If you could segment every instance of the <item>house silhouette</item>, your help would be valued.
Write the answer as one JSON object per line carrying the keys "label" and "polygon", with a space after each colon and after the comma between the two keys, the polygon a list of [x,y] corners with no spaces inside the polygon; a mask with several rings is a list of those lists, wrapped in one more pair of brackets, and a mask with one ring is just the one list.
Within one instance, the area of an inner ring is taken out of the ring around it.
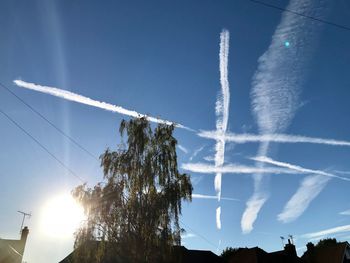
{"label": "house silhouette", "polygon": [[297,255],[295,246],[288,239],[288,243],[285,245],[283,250],[272,252],[269,253],[258,247],[248,248],[240,248],[235,251],[228,259],[227,263],[302,263],[301,259]]}
{"label": "house silhouette", "polygon": [[[223,263],[223,261],[221,257],[217,255],[210,251],[204,250],[194,250],[188,249],[183,246],[174,246],[173,249],[174,257],[173,262],[180,263],[192,263],[196,262],[205,263]],[[71,253],[61,261],[58,263],[73,263],[76,250],[75,250]],[[90,242],[88,248],[89,246],[90,253],[94,253],[94,250],[97,250],[99,243],[98,241],[94,242]],[[113,263],[123,262],[116,259],[117,260],[113,260]],[[110,261],[105,261],[103,259],[101,263],[110,263]]]}
{"label": "house silhouette", "polygon": [[[297,256],[295,245],[288,239],[288,243],[285,245],[283,250],[272,252],[267,252],[258,247],[246,248],[242,248],[236,249],[224,262],[224,259],[210,251],[200,250],[194,250],[188,249],[183,246],[174,246],[174,252],[178,263],[256,263],[350,263],[350,246],[348,242],[333,243],[322,246],[315,246],[311,243],[307,243],[307,250],[301,258]],[[74,263],[74,255],[77,251],[74,251],[61,261],[58,263]],[[98,240],[91,247],[93,254],[94,247],[97,248],[98,244]],[[101,262],[104,263],[110,263],[108,262]]]}
{"label": "house silhouette", "polygon": [[310,242],[307,246],[307,250],[301,258],[302,259],[304,263],[350,263],[350,246],[348,242],[341,242],[339,243],[329,244],[329,245],[320,247],[316,247],[311,243]]}
{"label": "house silhouette", "polygon": [[27,239],[29,232],[29,231],[28,227],[24,227],[21,232],[21,237],[19,240],[3,239],[0,238],[0,263],[21,263],[22,261],[23,256]]}

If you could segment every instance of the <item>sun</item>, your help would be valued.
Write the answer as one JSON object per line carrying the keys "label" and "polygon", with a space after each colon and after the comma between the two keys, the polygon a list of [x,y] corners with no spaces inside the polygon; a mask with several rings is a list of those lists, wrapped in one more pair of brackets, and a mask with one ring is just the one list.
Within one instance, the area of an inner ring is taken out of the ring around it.
{"label": "sun", "polygon": [[73,237],[74,232],[78,229],[81,223],[84,219],[84,213],[83,209],[74,199],[70,194],[66,193],[55,196],[48,200],[43,207],[41,212],[40,229],[44,234],[53,238],[68,238]]}

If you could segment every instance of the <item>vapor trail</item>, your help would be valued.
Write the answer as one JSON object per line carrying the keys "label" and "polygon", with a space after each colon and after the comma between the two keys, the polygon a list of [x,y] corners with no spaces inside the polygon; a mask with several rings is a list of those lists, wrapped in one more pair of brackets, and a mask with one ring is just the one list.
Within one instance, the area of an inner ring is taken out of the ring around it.
{"label": "vapor trail", "polygon": [[177,144],[178,148],[186,154],[188,154],[188,149],[185,147],[179,144],[178,145]]}
{"label": "vapor trail", "polygon": [[270,164],[281,167],[296,171],[305,174],[314,174],[329,177],[338,179],[346,181],[350,181],[350,178],[338,176],[331,173],[325,172],[321,170],[316,170],[304,168],[303,167],[284,162],[277,161],[265,156],[257,156],[259,157],[254,157],[250,159],[260,162]]}
{"label": "vapor trail", "polygon": [[190,157],[189,160],[192,161],[194,157],[195,158],[205,147],[206,146],[202,146],[193,151],[193,153]]}
{"label": "vapor trail", "polygon": [[183,125],[149,116],[135,111],[126,109],[120,106],[117,106],[109,103],[97,101],[87,97],[65,90],[60,89],[58,88],[39,85],[32,83],[27,82],[20,80],[14,80],[14,82],[17,86],[28,89],[48,94],[54,96],[62,98],[68,100],[102,109],[109,111],[114,112],[133,117],[139,118],[143,117],[152,122],[157,123],[169,125],[174,125],[177,127],[193,131],[193,130]]}
{"label": "vapor trail", "polygon": [[340,226],[323,230],[321,231],[309,233],[302,235],[303,238],[308,238],[306,239],[315,238],[323,238],[327,236],[333,235],[339,233],[350,232],[350,225],[343,225],[345,226]]}
{"label": "vapor trail", "polygon": [[[199,199],[217,199],[217,196],[213,195],[209,195],[197,194],[192,194],[192,198]],[[240,200],[235,198],[221,197],[222,200],[233,201],[240,201]]]}
{"label": "vapor trail", "polygon": [[305,172],[290,169],[286,168],[270,167],[249,166],[229,164],[224,166],[218,167],[214,165],[210,165],[203,163],[185,163],[181,165],[182,169],[193,172],[197,173],[212,174],[221,173],[221,174],[225,173],[236,174],[253,174],[257,173],[262,174],[305,174]]}
{"label": "vapor trail", "polygon": [[[229,113],[229,105],[230,95],[228,77],[228,65],[229,43],[229,33],[227,30],[223,30],[220,35],[220,51],[219,55],[220,61],[220,74],[221,92],[218,96],[216,103],[216,114],[217,118],[216,123],[216,128],[218,136],[216,143],[215,166],[220,168],[224,163],[225,145],[225,141],[224,137],[227,129]],[[221,193],[221,181],[222,175],[219,171],[215,177],[214,183],[216,192],[218,196],[218,200],[220,201]]]}
{"label": "vapor trail", "polygon": [[217,229],[219,229],[220,231],[221,227],[221,206],[219,206],[218,208],[217,206],[216,213],[216,223]]}
{"label": "vapor trail", "polygon": [[[350,146],[350,141],[338,140],[326,138],[322,138],[303,136],[299,135],[279,134],[263,134],[259,135],[255,134],[244,134],[226,133],[223,139],[227,142],[233,142],[238,144],[251,143],[273,142],[278,143],[298,143],[319,144],[335,146]],[[215,131],[200,131],[197,136],[204,138],[217,140],[221,136]]]}
{"label": "vapor trail", "polygon": [[[281,133],[288,127],[295,114],[298,107],[298,100],[305,70],[304,66],[308,60],[314,37],[316,32],[314,23],[299,16],[284,12],[280,22],[275,31],[268,49],[258,60],[258,67],[253,77],[251,94],[252,100],[252,109],[257,121],[259,131],[261,135]],[[262,174],[254,174],[254,193],[247,203],[246,208],[241,220],[241,225],[243,233],[248,233],[253,229],[253,225],[261,208],[268,198],[267,187],[267,183]],[[319,12],[314,0],[307,0],[303,1],[291,0],[287,8],[305,14],[312,12]],[[269,150],[269,145],[270,141],[266,140],[260,144],[258,155],[266,156]],[[264,166],[261,162],[259,165]]]}
{"label": "vapor trail", "polygon": [[319,174],[311,175],[304,178],[301,183],[299,187],[295,193],[287,203],[284,208],[282,212],[278,216],[278,220],[284,223],[287,223],[295,220],[302,215],[305,210],[307,209],[310,204],[321,192],[329,182],[330,178]]}

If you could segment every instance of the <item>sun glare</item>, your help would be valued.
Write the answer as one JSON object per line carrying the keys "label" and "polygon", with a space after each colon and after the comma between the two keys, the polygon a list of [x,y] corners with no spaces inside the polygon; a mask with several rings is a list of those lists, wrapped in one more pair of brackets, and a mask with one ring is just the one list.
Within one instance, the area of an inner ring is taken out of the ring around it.
{"label": "sun glare", "polygon": [[50,236],[54,238],[68,238],[73,236],[74,232],[78,229],[80,224],[84,218],[83,208],[78,204],[70,194],[61,194],[47,201],[42,210],[41,215],[41,222],[40,227],[42,232],[46,235]]}

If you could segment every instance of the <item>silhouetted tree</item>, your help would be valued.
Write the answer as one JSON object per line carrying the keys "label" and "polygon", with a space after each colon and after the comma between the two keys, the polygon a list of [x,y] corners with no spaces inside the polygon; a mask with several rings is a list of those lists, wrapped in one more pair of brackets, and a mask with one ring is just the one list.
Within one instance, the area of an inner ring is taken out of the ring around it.
{"label": "silhouetted tree", "polygon": [[220,255],[223,260],[224,263],[228,263],[231,257],[236,254],[236,253],[242,249],[245,249],[243,248],[237,248],[227,247],[222,251],[221,255]]}
{"label": "silhouetted tree", "polygon": [[327,239],[322,239],[317,243],[315,247],[318,248],[324,247],[336,244],[338,243],[336,239],[334,238],[325,238]]}
{"label": "silhouetted tree", "polygon": [[327,247],[332,246],[338,243],[338,241],[334,238],[325,238],[327,239],[322,239],[315,245],[311,242],[306,243],[307,251],[304,252],[303,257],[307,257],[307,261],[305,262],[315,262],[316,258],[314,257],[316,256],[318,251],[322,251],[323,249]]}
{"label": "silhouetted tree", "polygon": [[122,138],[126,132],[127,138],[126,146],[120,146],[117,151],[106,150],[100,157],[104,175],[104,182],[96,185],[92,188],[88,188],[85,184],[77,187],[73,192],[74,197],[83,205],[87,219],[85,223],[76,234],[75,246],[76,250],[76,262],[129,262],[134,263],[147,262],[167,262],[171,254],[172,245],[180,245],[181,241],[179,219],[181,212],[181,200],[191,201],[192,187],[189,175],[179,173],[177,163],[176,146],[177,142],[173,135],[174,126],[159,124],[153,131],[148,121],[144,118],[139,118],[128,121],[122,120],[119,131]]}

